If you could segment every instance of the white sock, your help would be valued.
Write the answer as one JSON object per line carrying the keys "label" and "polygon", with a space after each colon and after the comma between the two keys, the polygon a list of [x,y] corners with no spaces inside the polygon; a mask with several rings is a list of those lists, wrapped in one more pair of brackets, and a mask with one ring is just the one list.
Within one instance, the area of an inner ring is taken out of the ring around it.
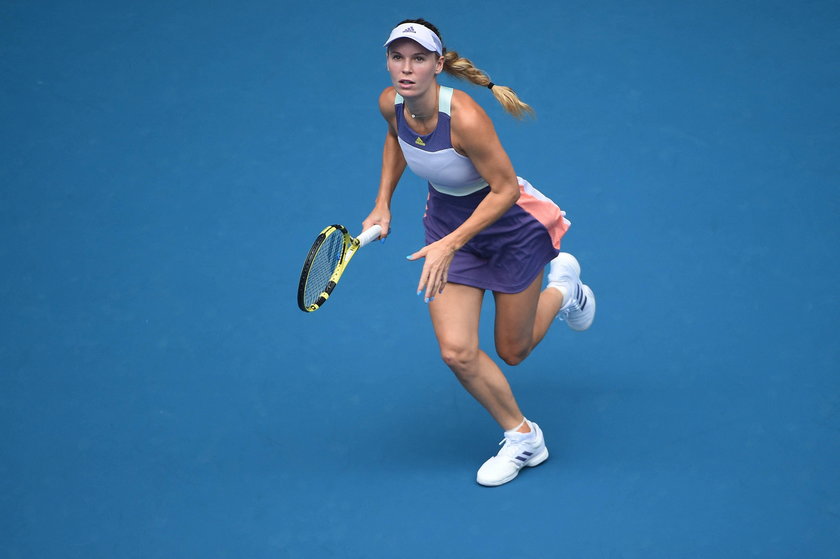
{"label": "white sock", "polygon": [[566,285],[557,283],[549,286],[555,288],[562,294],[563,298],[563,302],[561,306],[561,310],[566,307],[569,303],[569,295],[570,289]]}
{"label": "white sock", "polygon": [[[504,432],[506,437],[514,438],[520,440],[529,439],[535,437],[535,431],[530,423],[525,417],[522,422],[516,427],[512,429]],[[518,431],[527,421],[530,431],[526,433],[520,432]]]}
{"label": "white sock", "polygon": [[563,300],[561,307],[559,311],[565,310],[573,301],[573,297],[569,294],[573,292],[571,287],[566,283],[552,283],[547,286],[557,289],[561,293]]}

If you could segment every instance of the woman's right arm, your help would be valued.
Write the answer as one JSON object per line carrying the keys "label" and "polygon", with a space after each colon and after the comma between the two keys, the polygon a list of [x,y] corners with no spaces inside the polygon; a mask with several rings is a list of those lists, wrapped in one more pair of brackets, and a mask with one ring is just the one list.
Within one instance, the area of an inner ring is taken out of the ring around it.
{"label": "woman's right arm", "polygon": [[390,231],[391,214],[390,209],[391,199],[406,165],[405,160],[397,139],[394,99],[395,93],[393,87],[389,87],[380,95],[379,104],[380,110],[383,116],[388,123],[388,128],[383,149],[382,166],[379,189],[377,195],[374,209],[363,222],[363,231],[375,224],[379,224],[383,228],[380,238],[384,239]]}

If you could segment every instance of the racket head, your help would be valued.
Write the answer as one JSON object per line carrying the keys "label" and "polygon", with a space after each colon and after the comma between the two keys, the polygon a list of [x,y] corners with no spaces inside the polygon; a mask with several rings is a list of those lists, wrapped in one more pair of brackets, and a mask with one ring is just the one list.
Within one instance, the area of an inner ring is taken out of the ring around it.
{"label": "racket head", "polygon": [[318,236],[314,242],[306,258],[302,270],[298,290],[298,307],[305,312],[312,312],[321,307],[337,284],[333,277],[335,273],[341,266],[352,238],[345,227],[338,224],[334,224],[325,228]]}

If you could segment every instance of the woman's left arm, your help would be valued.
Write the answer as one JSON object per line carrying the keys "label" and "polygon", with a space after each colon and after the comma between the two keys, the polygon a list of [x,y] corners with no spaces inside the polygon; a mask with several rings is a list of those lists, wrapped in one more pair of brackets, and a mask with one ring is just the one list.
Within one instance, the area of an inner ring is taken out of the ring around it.
{"label": "woman's left arm", "polygon": [[452,143],[456,150],[469,158],[480,174],[490,184],[490,191],[468,219],[448,235],[409,256],[410,261],[425,257],[423,269],[418,286],[418,293],[425,288],[427,301],[442,291],[447,281],[448,269],[455,252],[481,231],[499,219],[518,200],[520,191],[515,171],[495,132],[492,122],[480,106],[464,93],[457,91],[453,101],[451,128]]}

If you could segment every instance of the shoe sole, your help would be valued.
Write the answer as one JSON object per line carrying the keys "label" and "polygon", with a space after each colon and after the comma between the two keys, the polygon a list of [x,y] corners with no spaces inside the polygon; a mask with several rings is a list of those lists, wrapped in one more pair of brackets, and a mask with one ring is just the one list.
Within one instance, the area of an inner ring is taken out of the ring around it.
{"label": "shoe sole", "polygon": [[570,266],[575,270],[579,280],[581,273],[581,269],[580,265],[578,261],[572,254],[568,253],[561,252],[553,261],[560,261],[561,258],[565,265]]}
{"label": "shoe sole", "polygon": [[516,470],[509,476],[500,480],[495,480],[491,482],[483,482],[477,479],[477,483],[483,486],[490,487],[500,486],[509,482],[516,478],[521,470],[527,467],[535,467],[541,464],[547,460],[549,456],[549,453],[546,446],[541,453],[534,457],[520,468]]}

